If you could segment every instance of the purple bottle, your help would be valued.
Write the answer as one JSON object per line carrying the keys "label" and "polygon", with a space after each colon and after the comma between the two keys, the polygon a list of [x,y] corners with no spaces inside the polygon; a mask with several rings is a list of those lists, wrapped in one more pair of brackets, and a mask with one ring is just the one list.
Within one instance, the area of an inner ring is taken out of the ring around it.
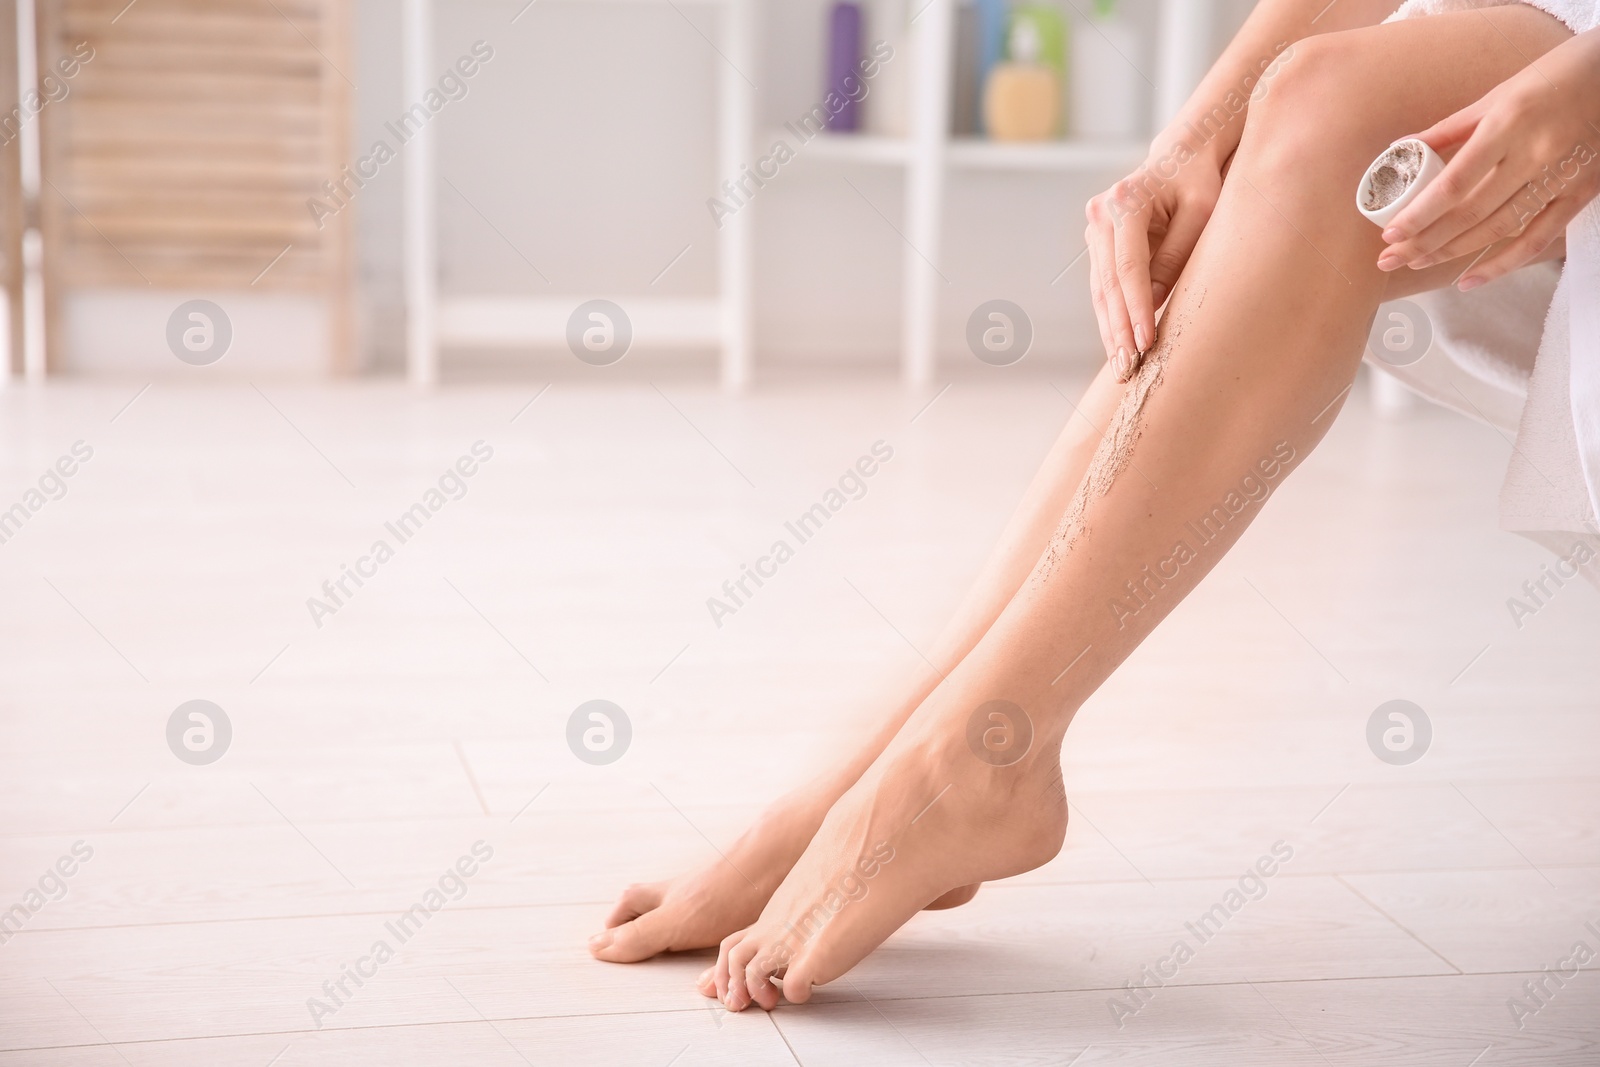
{"label": "purple bottle", "polygon": [[866,87],[859,67],[862,45],[862,11],[859,3],[842,0],[833,5],[829,19],[827,94],[835,94],[844,104],[837,112],[831,111],[834,101],[825,99],[825,105],[830,111],[827,128],[835,132],[856,132],[860,127],[859,101]]}

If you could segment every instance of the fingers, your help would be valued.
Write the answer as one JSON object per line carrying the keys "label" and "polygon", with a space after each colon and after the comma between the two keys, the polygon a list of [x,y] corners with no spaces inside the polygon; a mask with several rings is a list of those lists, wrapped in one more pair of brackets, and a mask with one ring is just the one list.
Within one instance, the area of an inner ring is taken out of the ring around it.
{"label": "fingers", "polygon": [[1515,195],[1505,201],[1482,222],[1430,252],[1412,259],[1409,264],[1413,269],[1420,269],[1464,256],[1477,253],[1502,240],[1518,233],[1543,210],[1543,203],[1523,186]]}
{"label": "fingers", "polygon": [[1144,168],[1088,202],[1084,237],[1090,256],[1090,288],[1098,325],[1110,368],[1121,383],[1131,379],[1143,353],[1156,342],[1156,314],[1169,297],[1214,208],[1227,167],[1219,171],[1192,172],[1180,185],[1156,179]]}
{"label": "fingers", "polygon": [[1154,311],[1150,304],[1148,262],[1149,252],[1148,239],[1151,211],[1148,201],[1132,179],[1124,179],[1109,191],[1107,209],[1103,215],[1102,229],[1108,231],[1110,253],[1106,265],[1108,323],[1114,350],[1113,361],[1120,381],[1130,380],[1137,365],[1138,357],[1154,333]]}
{"label": "fingers", "polygon": [[1159,309],[1176,284],[1178,278],[1197,244],[1211,213],[1210,205],[1182,204],[1170,221],[1167,231],[1151,254],[1149,272],[1152,291],[1152,310]]}
{"label": "fingers", "polygon": [[637,918],[596,935],[588,941],[591,955],[604,962],[625,963],[637,962],[654,956],[667,949],[671,944],[672,930],[659,911],[650,911]]}
{"label": "fingers", "polygon": [[1126,381],[1131,374],[1129,363],[1131,357],[1132,333],[1117,271],[1117,256],[1113,231],[1109,222],[1103,220],[1092,228],[1091,246],[1093,250],[1101,295],[1103,316],[1102,338],[1106,352],[1119,381]]}
{"label": "fingers", "polygon": [[715,964],[701,972],[696,981],[696,988],[704,996],[710,998],[718,998],[715,976]]}
{"label": "fingers", "polygon": [[[1384,240],[1393,245],[1420,234],[1446,215],[1452,209],[1464,204],[1483,180],[1505,157],[1499,138],[1484,137],[1474,121],[1474,134],[1445,166],[1442,172],[1408,205],[1393,219],[1383,233]],[[1448,233],[1451,238],[1466,227],[1462,226]],[[1487,215],[1485,211],[1474,219],[1474,223]],[[1496,206],[1504,200],[1503,196],[1488,207]]]}
{"label": "fingers", "polygon": [[1116,275],[1130,327],[1128,336],[1117,335],[1118,345],[1129,344],[1133,361],[1128,370],[1129,377],[1136,366],[1137,359],[1149,346],[1154,335],[1155,323],[1149,266],[1148,210],[1142,210],[1114,220],[1113,229]]}
{"label": "fingers", "polygon": [[1107,290],[1107,280],[1111,273],[1105,266],[1114,256],[1114,250],[1108,237],[1095,222],[1091,221],[1084,234],[1090,253],[1090,276],[1091,296],[1103,348],[1109,363],[1116,349],[1111,328],[1111,312]]}
{"label": "fingers", "polygon": [[1110,339],[1107,351],[1119,381],[1126,382],[1131,378],[1133,371],[1133,338],[1126,305],[1116,271],[1115,249],[1108,249],[1106,259],[1102,266],[1103,274],[1102,280]]}
{"label": "fingers", "polygon": [[1428,129],[1400,140],[1417,139],[1424,141],[1437,152],[1443,152],[1467,141],[1488,109],[1488,103],[1485,97],[1441,120]]}
{"label": "fingers", "polygon": [[1103,351],[1110,352],[1110,337],[1107,326],[1104,294],[1101,286],[1097,260],[1093,253],[1093,236],[1090,228],[1085,229],[1084,238],[1091,251],[1089,273],[1089,283],[1091,302],[1095,315],[1096,323],[1100,336]]}
{"label": "fingers", "polygon": [[1569,199],[1558,198],[1530,222],[1522,233],[1504,247],[1471,267],[1456,284],[1462,291],[1469,290],[1496,279],[1536,259],[1552,242],[1564,235],[1567,224],[1578,212],[1582,206]]}
{"label": "fingers", "polygon": [[[1098,289],[1095,307],[1105,349],[1120,382],[1128,380],[1133,372],[1138,346],[1126,299],[1133,284],[1126,279],[1140,277],[1141,297],[1148,301],[1147,231],[1150,211],[1137,194],[1128,192],[1126,181],[1090,201],[1086,213],[1090,219],[1086,235],[1091,254],[1093,283]],[[1147,333],[1153,334],[1153,309]],[[1126,236],[1134,230],[1138,231],[1137,238]]]}
{"label": "fingers", "polygon": [[[1391,243],[1380,255],[1379,269],[1391,270],[1406,265],[1419,269],[1460,254],[1476,251],[1517,230],[1530,214],[1523,203],[1527,199],[1526,182],[1519,178],[1517,168],[1501,166],[1492,170],[1462,199],[1450,206],[1430,225],[1406,239]],[[1491,222],[1501,230],[1492,237],[1472,244],[1462,240],[1471,232],[1482,229],[1486,232]],[[1435,186],[1429,186],[1419,197],[1428,195]],[[1524,210],[1520,217],[1515,209],[1520,205]]]}

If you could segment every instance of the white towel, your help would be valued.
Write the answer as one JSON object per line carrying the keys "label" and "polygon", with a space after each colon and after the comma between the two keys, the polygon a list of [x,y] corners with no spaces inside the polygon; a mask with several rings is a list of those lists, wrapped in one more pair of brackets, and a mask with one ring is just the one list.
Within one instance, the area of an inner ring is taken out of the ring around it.
{"label": "white towel", "polygon": [[1568,301],[1570,349],[1570,403],[1578,449],[1588,487],[1592,518],[1600,514],[1600,201],[1592,201],[1567,227],[1567,260],[1560,287]]}
{"label": "white towel", "polygon": [[[1435,325],[1435,344],[1426,358],[1408,368],[1383,367],[1429,398],[1517,435],[1501,496],[1501,524],[1565,556],[1579,540],[1588,544],[1597,558],[1581,569],[1588,579],[1600,587],[1600,365],[1600,201],[1594,201],[1568,225],[1565,266],[1552,290],[1550,265],[1534,265],[1469,293],[1445,289],[1416,298]],[[1523,2],[1550,13],[1576,34],[1600,27],[1600,0],[1407,0],[1391,18],[1396,19]],[[1535,337],[1538,351],[1529,360]]]}

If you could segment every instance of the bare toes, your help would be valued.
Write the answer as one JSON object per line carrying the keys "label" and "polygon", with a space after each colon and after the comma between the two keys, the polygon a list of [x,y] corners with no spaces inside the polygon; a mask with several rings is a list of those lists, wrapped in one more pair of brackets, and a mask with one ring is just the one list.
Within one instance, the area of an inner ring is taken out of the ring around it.
{"label": "bare toes", "polygon": [[759,946],[755,937],[745,937],[727,953],[729,978],[727,995],[724,1002],[728,1010],[736,1012],[744,1010],[753,1001],[746,983],[747,969]]}
{"label": "bare toes", "polygon": [[780,996],[778,988],[770,980],[776,972],[782,969],[782,965],[769,950],[756,954],[745,969],[746,988],[754,1002],[765,1010],[770,1011],[776,1008]]}
{"label": "bare toes", "polygon": [[785,1000],[794,1004],[803,1004],[811,998],[815,970],[803,955],[796,961],[790,964],[782,979],[782,993]]}
{"label": "bare toes", "polygon": [[592,957],[606,962],[625,963],[637,962],[652,957],[669,948],[672,942],[672,926],[660,910],[647,912],[638,918],[602,932],[590,938],[588,945]]}
{"label": "bare toes", "polygon": [[606,928],[616,927],[658,907],[664,894],[665,883],[631,884],[622,893],[604,923]]}
{"label": "bare toes", "polygon": [[718,959],[713,969],[713,979],[716,997],[726,1005],[728,1000],[730,975],[729,964],[729,953],[745,935],[745,930],[740,930],[723,939],[719,947]]}

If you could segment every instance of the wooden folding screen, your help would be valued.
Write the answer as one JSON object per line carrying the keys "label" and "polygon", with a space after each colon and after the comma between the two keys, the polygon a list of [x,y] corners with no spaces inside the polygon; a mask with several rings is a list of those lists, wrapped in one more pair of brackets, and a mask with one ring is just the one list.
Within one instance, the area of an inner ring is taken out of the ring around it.
{"label": "wooden folding screen", "polygon": [[56,70],[63,58],[80,60],[65,97],[43,109],[45,183],[41,197],[52,326],[64,291],[79,286],[296,292],[320,295],[329,301],[331,372],[353,369],[351,209],[317,220],[307,205],[349,161],[353,69],[350,39],[351,0],[40,0],[41,72]]}

